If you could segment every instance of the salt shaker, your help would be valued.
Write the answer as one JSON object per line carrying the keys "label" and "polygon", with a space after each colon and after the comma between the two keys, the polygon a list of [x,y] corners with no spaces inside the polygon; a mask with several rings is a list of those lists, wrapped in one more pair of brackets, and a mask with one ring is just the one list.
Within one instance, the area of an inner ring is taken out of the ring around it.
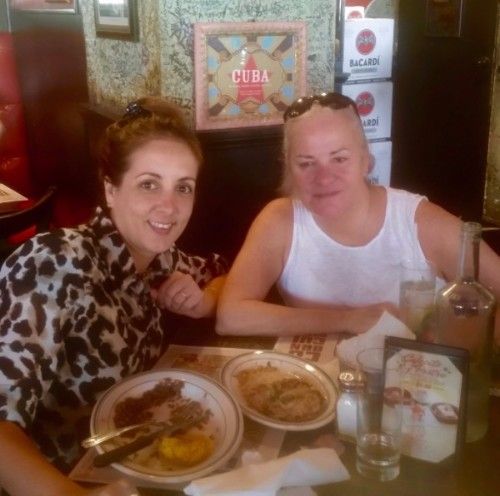
{"label": "salt shaker", "polygon": [[357,395],[363,386],[362,380],[354,372],[348,371],[344,371],[339,374],[339,378],[340,394],[338,399],[336,408],[337,412],[337,424],[338,434],[341,439],[354,442],[356,441],[357,425]]}

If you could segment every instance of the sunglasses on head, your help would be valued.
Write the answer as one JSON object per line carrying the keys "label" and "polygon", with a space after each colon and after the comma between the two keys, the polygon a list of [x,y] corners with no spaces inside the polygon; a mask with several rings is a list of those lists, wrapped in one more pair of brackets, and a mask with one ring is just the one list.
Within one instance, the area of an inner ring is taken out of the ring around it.
{"label": "sunglasses on head", "polygon": [[141,117],[150,117],[152,114],[152,112],[142,107],[140,103],[135,100],[127,105],[125,112],[121,118],[119,122],[120,125],[123,125],[132,120]]}
{"label": "sunglasses on head", "polygon": [[328,93],[322,93],[318,95],[307,96],[299,98],[292,103],[285,111],[283,116],[285,123],[288,119],[300,116],[309,110],[316,103],[321,106],[325,106],[335,110],[351,107],[355,111],[356,115],[359,115],[357,107],[355,103],[351,98],[336,92],[332,92]]}

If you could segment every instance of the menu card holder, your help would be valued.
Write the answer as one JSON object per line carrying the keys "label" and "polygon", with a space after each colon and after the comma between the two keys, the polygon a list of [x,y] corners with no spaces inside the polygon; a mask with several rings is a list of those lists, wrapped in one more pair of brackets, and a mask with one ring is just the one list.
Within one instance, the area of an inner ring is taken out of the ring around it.
{"label": "menu card holder", "polygon": [[[389,374],[396,372],[401,380],[403,418],[401,451],[403,455],[434,464],[452,465],[459,461],[462,451],[465,438],[465,420],[467,381],[469,362],[469,354],[467,350],[459,348],[415,341],[402,338],[386,337],[384,359],[387,387]],[[385,395],[385,401],[391,400],[389,395]]]}

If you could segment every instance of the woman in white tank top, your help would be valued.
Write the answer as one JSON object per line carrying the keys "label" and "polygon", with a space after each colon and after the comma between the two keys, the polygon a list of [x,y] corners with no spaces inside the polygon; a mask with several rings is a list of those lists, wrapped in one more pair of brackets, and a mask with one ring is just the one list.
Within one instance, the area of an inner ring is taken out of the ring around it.
{"label": "woman in white tank top", "polygon": [[[257,335],[286,335],[346,331],[354,333],[364,332],[377,322],[384,310],[397,313],[400,262],[404,259],[431,262],[437,270],[439,277],[445,280],[453,279],[457,261],[460,220],[420,196],[403,191],[370,184],[367,178],[371,165],[371,158],[355,103],[348,97],[335,93],[297,99],[285,112],[284,139],[284,168],[283,191],[287,196],[273,201],[264,208],[251,226],[246,240],[232,267],[219,303],[217,329],[222,334]],[[500,297],[500,259],[484,242],[481,251],[482,281]],[[265,298],[274,283],[278,286],[286,305],[265,302]]]}

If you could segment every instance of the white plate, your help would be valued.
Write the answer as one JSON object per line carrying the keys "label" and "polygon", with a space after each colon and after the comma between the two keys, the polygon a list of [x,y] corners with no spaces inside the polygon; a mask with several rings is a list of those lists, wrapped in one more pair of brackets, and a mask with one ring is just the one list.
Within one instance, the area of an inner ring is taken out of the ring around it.
{"label": "white plate", "polygon": [[[334,383],[326,373],[312,362],[288,354],[271,351],[256,351],[237,356],[227,362],[220,373],[222,382],[237,400],[246,415],[256,421],[267,426],[284,430],[299,431],[316,429],[332,421],[335,416],[335,408],[337,395]],[[291,422],[281,421],[264,415],[251,408],[247,405],[239,387],[237,376],[241,371],[261,366],[267,366],[268,364],[277,368],[284,373],[291,376],[303,378],[320,391],[326,402],[326,409],[316,418],[302,422]]]}
{"label": "white plate", "polygon": [[[189,481],[203,476],[223,466],[235,454],[241,442],[244,428],[242,413],[238,405],[226,389],[210,378],[195,372],[173,369],[166,369],[139,374],[128,378],[116,384],[103,394],[94,407],[91,418],[90,425],[91,434],[107,432],[115,427],[113,421],[115,406],[120,402],[129,397],[139,397],[145,392],[152,389],[161,381],[167,378],[183,381],[182,397],[199,402],[204,409],[209,409],[212,413],[207,424],[203,426],[203,433],[213,437],[215,444],[214,452],[207,460],[195,466],[179,470],[172,471],[158,470],[145,467],[136,463],[126,461],[112,464],[114,468],[129,475],[148,481],[169,484],[176,484]],[[165,416],[155,409],[153,415],[154,420],[165,420]],[[101,445],[96,448],[101,453],[107,450]]]}

